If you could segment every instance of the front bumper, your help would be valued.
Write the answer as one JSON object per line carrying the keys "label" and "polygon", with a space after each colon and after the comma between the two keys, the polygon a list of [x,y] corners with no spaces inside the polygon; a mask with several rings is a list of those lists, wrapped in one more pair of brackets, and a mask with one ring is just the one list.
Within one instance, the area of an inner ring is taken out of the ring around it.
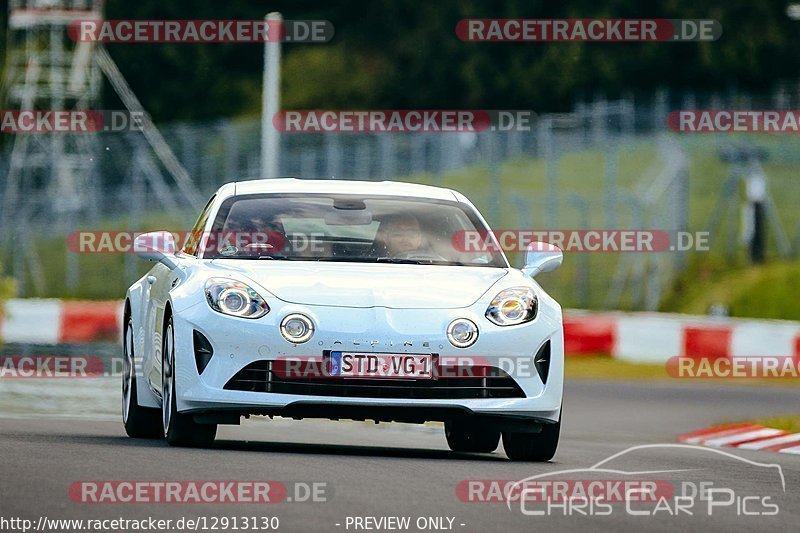
{"label": "front bumper", "polygon": [[[560,307],[544,299],[535,321],[520,326],[502,327],[492,324],[481,315],[480,307],[456,309],[422,309],[356,308],[309,306],[271,301],[272,311],[257,321],[231,317],[214,312],[203,302],[183,309],[175,315],[177,401],[178,411],[200,414],[227,413],[231,415],[261,414],[302,417],[346,418],[406,421],[447,420],[462,416],[499,417],[509,420],[552,422],[559,420],[563,386],[563,332]],[[324,350],[401,353],[436,353],[441,358],[472,358],[507,371],[522,390],[524,397],[506,398],[443,398],[421,399],[344,396],[325,396],[227,390],[225,386],[237,372],[253,362],[294,358],[321,358]],[[301,313],[310,317],[316,325],[315,335],[307,342],[298,346],[285,340],[277,329],[281,319],[291,313]],[[480,333],[477,342],[467,350],[453,347],[446,338],[446,326],[455,318],[469,318],[479,325]],[[194,360],[193,329],[210,339],[215,353],[201,375]],[[550,344],[549,372],[545,384],[533,366],[534,353],[548,340]]]}

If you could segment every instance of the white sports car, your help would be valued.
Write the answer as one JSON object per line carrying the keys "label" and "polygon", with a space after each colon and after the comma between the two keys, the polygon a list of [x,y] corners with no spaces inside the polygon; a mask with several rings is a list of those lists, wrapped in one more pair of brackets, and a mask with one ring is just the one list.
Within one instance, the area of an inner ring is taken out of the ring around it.
{"label": "white sports car", "polygon": [[[407,422],[443,421],[450,449],[463,452],[493,452],[502,436],[505,452],[511,459],[547,461],[556,453],[560,429],[563,380],[563,331],[561,306],[531,278],[538,273],[552,270],[562,264],[561,250],[535,242],[527,250],[524,269],[512,269],[483,218],[467,198],[453,190],[407,183],[273,179],[224,184],[213,196],[179,251],[170,232],[143,233],[133,243],[140,256],[159,263],[126,291],[124,326],[123,420],[128,436],[166,439],[172,445],[201,446],[212,444],[218,424],[238,424],[242,416],[258,415]],[[486,245],[474,252],[453,244],[465,232],[479,236]]]}

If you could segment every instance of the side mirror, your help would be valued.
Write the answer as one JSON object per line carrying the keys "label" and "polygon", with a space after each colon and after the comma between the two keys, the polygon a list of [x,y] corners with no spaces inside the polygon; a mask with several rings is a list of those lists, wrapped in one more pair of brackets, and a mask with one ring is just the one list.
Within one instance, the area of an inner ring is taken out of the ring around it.
{"label": "side mirror", "polygon": [[558,247],[548,243],[538,242],[532,242],[527,248],[525,258],[525,264],[522,270],[524,274],[533,277],[542,272],[549,272],[558,268],[563,263],[563,253]]}
{"label": "side mirror", "polygon": [[134,252],[141,258],[151,261],[157,261],[172,269],[177,268],[177,262],[173,257],[176,251],[175,241],[172,233],[165,231],[157,231],[155,232],[150,232],[139,235],[135,238],[133,245]]}

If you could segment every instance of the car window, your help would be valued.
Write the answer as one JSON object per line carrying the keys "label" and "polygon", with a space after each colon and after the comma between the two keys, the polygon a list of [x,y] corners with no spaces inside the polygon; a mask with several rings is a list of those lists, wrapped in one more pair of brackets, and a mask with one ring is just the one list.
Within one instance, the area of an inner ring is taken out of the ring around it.
{"label": "car window", "polygon": [[224,258],[372,262],[402,262],[426,264],[507,267],[505,260],[500,252],[466,253],[454,246],[454,235],[461,231],[487,231],[471,207],[455,201],[385,196],[375,197],[308,195],[245,195],[228,199],[222,203],[211,233],[219,237],[215,246],[207,248],[203,258]]}
{"label": "car window", "polygon": [[187,237],[183,252],[187,254],[197,256],[198,246],[202,239],[204,230],[211,212],[215,197],[213,195],[201,213],[196,223],[191,232]]}

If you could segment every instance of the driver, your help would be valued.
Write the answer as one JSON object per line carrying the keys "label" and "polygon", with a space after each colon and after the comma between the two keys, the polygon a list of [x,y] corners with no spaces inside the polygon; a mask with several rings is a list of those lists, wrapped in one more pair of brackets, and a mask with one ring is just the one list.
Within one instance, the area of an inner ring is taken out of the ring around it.
{"label": "driver", "polygon": [[379,239],[383,244],[388,256],[394,257],[420,250],[423,243],[423,236],[419,221],[415,216],[408,214],[399,214],[386,217],[381,224],[381,234]]}

